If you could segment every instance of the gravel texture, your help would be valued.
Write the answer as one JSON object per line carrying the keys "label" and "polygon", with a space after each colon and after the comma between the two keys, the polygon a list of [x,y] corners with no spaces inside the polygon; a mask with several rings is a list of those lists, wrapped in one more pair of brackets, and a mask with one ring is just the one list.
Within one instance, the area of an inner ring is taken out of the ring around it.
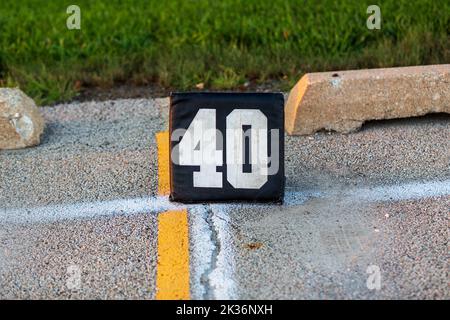
{"label": "gravel texture", "polygon": [[[0,255],[3,261],[0,265],[0,296],[4,299],[148,299],[154,298],[157,255],[156,214],[140,214],[131,216],[116,216],[93,219],[65,220],[51,223],[19,224],[0,225]],[[80,278],[76,281],[74,269],[79,271]]]}
{"label": "gravel texture", "polygon": [[[450,295],[448,288],[448,212],[450,197],[433,198],[383,202],[363,202],[343,200],[338,197],[313,197],[302,203],[282,206],[254,206],[234,205],[215,211],[218,217],[228,216],[231,234],[228,244],[233,250],[226,250],[235,288],[234,297],[249,299],[448,299]],[[378,267],[381,275],[380,290],[369,289],[367,285],[369,265]]]}
{"label": "gravel texture", "polygon": [[91,102],[43,108],[43,114],[47,124],[41,147],[10,151],[0,151],[0,190],[10,191],[0,193],[0,202],[3,207],[15,207],[48,205],[54,203],[67,203],[81,201],[103,200],[142,196],[156,193],[157,179],[157,167],[155,133],[165,129],[165,118],[162,114],[158,100],[117,100],[119,101]]}
{"label": "gravel texture", "polygon": [[320,133],[304,137],[286,136],[286,168],[287,186],[295,188],[335,188],[359,185],[365,186],[369,185],[394,184],[418,180],[441,180],[450,177],[450,115],[440,114],[407,119],[376,121],[370,122],[364,125],[361,131],[352,134]]}
{"label": "gravel texture", "polygon": [[[366,123],[360,132],[346,135],[321,132],[309,137],[286,137],[286,165],[287,195],[284,205],[219,204],[190,206],[191,278],[194,298],[212,297],[217,298],[431,298],[448,299],[448,238],[450,120],[445,114],[419,118]],[[155,133],[167,129],[167,100],[124,99],[113,101],[75,103],[42,108],[47,127],[40,147],[0,152],[0,298],[137,298],[150,299],[154,297],[157,254],[157,231],[156,216],[169,202],[157,199],[157,167]],[[146,208],[136,207],[115,212],[117,206],[103,207],[124,199],[148,199],[153,199]],[[381,271],[381,290],[369,290],[366,285],[369,265],[378,265]],[[67,268],[73,266],[81,271],[81,287],[71,290],[67,283],[72,274]],[[48,214],[53,205],[63,212],[49,219],[39,219],[39,213]],[[8,219],[7,215],[18,212],[23,215],[30,211],[30,219]],[[76,210],[80,204],[87,215],[65,214],[64,210]]]}

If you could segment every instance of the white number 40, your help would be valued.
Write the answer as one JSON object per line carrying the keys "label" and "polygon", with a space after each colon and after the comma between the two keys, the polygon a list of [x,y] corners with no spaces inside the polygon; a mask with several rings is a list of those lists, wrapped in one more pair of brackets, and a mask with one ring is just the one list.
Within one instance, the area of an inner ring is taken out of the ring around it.
{"label": "white number 40", "polygon": [[[258,109],[234,109],[226,118],[226,161],[227,167],[226,172],[227,180],[234,188],[251,189],[259,189],[268,181],[269,169],[268,144],[268,130],[267,117]],[[178,136],[183,138],[172,150],[172,158],[174,162],[178,159],[178,164],[184,166],[199,166],[199,171],[193,171],[193,187],[218,188],[223,188],[223,173],[216,168],[223,165],[223,137],[221,131],[216,130],[216,109],[199,109],[187,130],[181,129],[182,132],[173,131],[172,138],[174,142]],[[245,153],[245,141],[249,141],[248,146],[248,163],[252,168],[244,173]],[[274,145],[278,146],[278,139],[272,139],[272,157],[275,150]],[[276,138],[279,130],[276,130]],[[275,169],[278,170],[278,162]]]}

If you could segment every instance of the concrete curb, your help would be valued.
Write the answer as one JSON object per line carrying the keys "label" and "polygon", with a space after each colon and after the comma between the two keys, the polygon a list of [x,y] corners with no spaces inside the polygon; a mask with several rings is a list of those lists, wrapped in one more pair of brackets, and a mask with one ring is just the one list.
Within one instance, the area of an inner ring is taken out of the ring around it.
{"label": "concrete curb", "polygon": [[323,129],[346,133],[358,130],[365,121],[371,120],[401,118],[424,115],[430,113],[450,113],[450,64],[394,68],[311,73],[304,75],[291,91],[289,95],[285,110],[286,116],[285,124],[287,133],[293,135],[307,135]]}

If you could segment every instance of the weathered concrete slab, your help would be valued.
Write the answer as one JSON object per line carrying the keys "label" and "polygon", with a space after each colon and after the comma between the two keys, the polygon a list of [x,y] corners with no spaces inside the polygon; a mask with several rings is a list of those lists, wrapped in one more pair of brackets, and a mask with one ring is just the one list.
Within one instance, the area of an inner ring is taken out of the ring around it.
{"label": "weathered concrete slab", "polygon": [[0,88],[0,149],[18,149],[40,144],[40,137],[44,129],[44,121],[34,101],[25,94],[20,89],[4,88]]}
{"label": "weathered concrete slab", "polygon": [[305,74],[290,92],[286,107],[286,131],[293,135],[307,135],[323,129],[346,133],[359,129],[364,122],[370,120],[401,118],[419,116],[431,113],[450,113],[450,64],[437,65],[395,68],[345,71],[315,73]]}

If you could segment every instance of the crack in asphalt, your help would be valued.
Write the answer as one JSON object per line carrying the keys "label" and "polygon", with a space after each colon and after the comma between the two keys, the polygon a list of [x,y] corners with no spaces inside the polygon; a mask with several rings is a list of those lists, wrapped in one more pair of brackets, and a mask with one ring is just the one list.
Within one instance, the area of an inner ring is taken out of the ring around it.
{"label": "crack in asphalt", "polygon": [[218,236],[218,231],[213,221],[214,213],[210,205],[204,205],[206,213],[206,217],[204,219],[210,231],[210,237],[211,243],[213,247],[211,251],[211,256],[208,268],[204,272],[201,276],[201,283],[203,284],[205,291],[202,299],[214,299],[214,289],[211,283],[211,275],[217,266],[218,255],[219,255],[221,249],[221,245]]}

